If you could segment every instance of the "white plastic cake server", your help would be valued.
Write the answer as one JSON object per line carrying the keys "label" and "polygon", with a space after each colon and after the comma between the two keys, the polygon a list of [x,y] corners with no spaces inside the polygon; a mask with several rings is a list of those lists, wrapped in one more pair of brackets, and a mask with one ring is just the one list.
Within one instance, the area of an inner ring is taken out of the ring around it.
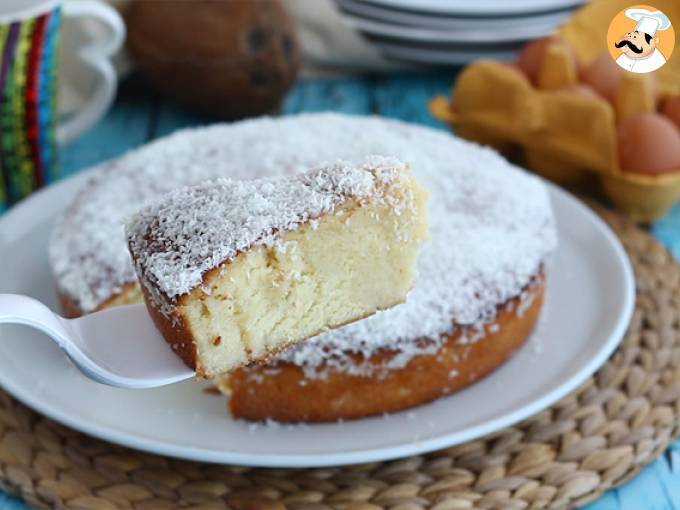
{"label": "white plastic cake server", "polygon": [[123,306],[89,314],[76,319],[66,319],[54,313],[43,303],[27,296],[12,294],[0,294],[0,323],[10,323],[30,326],[45,333],[60,346],[74,363],[86,376],[100,383],[122,388],[139,389],[163,386],[193,377],[195,373],[176,356],[156,328],[143,304]]}

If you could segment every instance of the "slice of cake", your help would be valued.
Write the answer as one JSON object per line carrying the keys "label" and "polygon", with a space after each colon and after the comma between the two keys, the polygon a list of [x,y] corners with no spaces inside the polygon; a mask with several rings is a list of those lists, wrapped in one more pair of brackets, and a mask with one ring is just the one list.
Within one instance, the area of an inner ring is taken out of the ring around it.
{"label": "slice of cake", "polygon": [[418,249],[427,236],[426,193],[405,164],[393,159],[372,156],[360,164],[338,163],[321,167],[300,175],[247,181],[219,179],[175,191],[142,210],[131,220],[127,229],[129,247],[151,317],[173,349],[199,376],[211,377],[251,362],[266,359],[287,346],[401,303],[413,285]]}

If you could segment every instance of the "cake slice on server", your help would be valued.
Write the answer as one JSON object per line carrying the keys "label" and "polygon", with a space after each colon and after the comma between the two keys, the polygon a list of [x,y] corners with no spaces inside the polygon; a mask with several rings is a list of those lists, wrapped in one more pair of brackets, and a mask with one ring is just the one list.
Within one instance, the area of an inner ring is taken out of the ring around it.
{"label": "cake slice on server", "polygon": [[202,377],[211,377],[257,360],[264,360],[288,346],[332,328],[347,324],[403,302],[414,282],[417,253],[427,236],[426,191],[413,177],[408,167],[397,160],[374,156],[361,163],[334,163],[293,176],[251,180],[218,179],[175,191],[143,209],[127,225],[128,244],[150,314],[171,348]]}

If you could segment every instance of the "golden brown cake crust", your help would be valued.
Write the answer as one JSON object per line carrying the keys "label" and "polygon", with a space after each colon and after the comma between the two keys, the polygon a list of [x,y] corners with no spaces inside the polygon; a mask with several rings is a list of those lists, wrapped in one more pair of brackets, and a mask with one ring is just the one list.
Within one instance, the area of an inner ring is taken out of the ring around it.
{"label": "golden brown cake crust", "polygon": [[57,296],[62,313],[63,316],[67,318],[75,318],[79,317],[83,315],[83,311],[74,299],[69,295],[61,290],[57,290]]}
{"label": "golden brown cake crust", "polygon": [[[508,359],[510,355],[526,341],[535,325],[542,306],[545,287],[543,274],[527,291],[530,295],[527,307],[518,296],[501,308],[494,322],[499,328],[486,328],[484,337],[469,343],[458,342],[467,331],[458,328],[434,354],[417,355],[403,368],[389,370],[384,378],[358,376],[331,371],[325,379],[308,379],[300,367],[288,363],[254,366],[235,370],[227,376],[230,390],[229,408],[234,417],[255,420],[271,419],[284,422],[310,421],[319,422],[361,418],[386,412],[395,412],[424,403],[466,387],[493,371]],[[383,352],[370,357],[370,363],[377,365],[390,356],[391,352]],[[518,313],[520,306],[524,313]]]}
{"label": "golden brown cake crust", "polygon": [[173,315],[174,321],[162,314],[153,300],[147,296],[146,288],[142,286],[145,301],[150,315],[154,323],[159,330],[166,341],[174,352],[183,360],[186,365],[195,370],[198,377],[203,377],[203,372],[201,368],[197,363],[196,348],[192,333],[186,324],[182,315],[176,311],[173,311]]}
{"label": "golden brown cake crust", "polygon": [[[184,326],[181,316],[177,317],[178,323],[173,325],[172,321],[163,316],[153,302],[144,295],[144,299],[147,303],[147,308],[153,321],[173,350],[190,368],[196,369],[196,356],[195,349],[190,331]],[[120,292],[112,296],[97,307],[96,311],[127,304],[140,303],[140,292],[145,293],[144,289],[135,282],[126,284]],[[76,318],[82,316],[84,312],[75,300],[65,293],[58,290],[57,293],[62,315],[68,318]]]}

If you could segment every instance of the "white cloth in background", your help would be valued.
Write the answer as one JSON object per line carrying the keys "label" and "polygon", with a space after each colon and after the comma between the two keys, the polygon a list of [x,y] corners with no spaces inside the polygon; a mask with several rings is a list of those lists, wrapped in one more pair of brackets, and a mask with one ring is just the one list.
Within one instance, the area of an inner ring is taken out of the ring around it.
{"label": "white cloth in background", "polygon": [[333,0],[284,0],[297,25],[299,39],[305,59],[304,75],[332,72],[357,70],[386,71],[407,67],[382,58],[378,50],[366,41],[362,37],[341,14]]}

